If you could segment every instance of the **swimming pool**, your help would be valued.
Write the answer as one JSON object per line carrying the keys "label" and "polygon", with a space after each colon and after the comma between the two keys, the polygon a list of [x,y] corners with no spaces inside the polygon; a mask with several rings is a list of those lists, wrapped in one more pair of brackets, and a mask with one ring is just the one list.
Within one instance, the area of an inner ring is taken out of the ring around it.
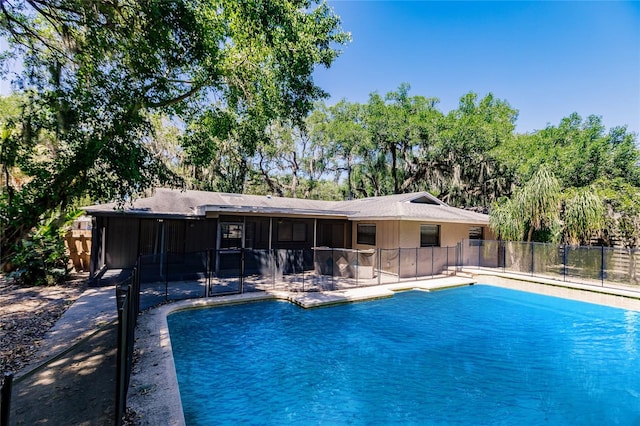
{"label": "swimming pool", "polygon": [[477,285],[434,292],[406,292],[387,299],[308,310],[283,302],[264,302],[178,312],[167,317],[186,424],[432,424],[629,424],[640,421],[640,339],[638,332],[640,313],[489,286]]}

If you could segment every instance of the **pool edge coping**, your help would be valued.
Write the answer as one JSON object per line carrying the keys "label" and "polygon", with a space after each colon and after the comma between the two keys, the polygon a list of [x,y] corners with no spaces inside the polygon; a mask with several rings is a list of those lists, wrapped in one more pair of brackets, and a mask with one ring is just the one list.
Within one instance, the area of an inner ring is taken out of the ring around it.
{"label": "pool edge coping", "polygon": [[136,424],[145,425],[165,424],[179,426],[186,425],[173,356],[167,317],[177,311],[271,300],[287,301],[306,309],[391,297],[397,292],[415,290],[429,291],[476,284],[480,281],[485,284],[503,287],[617,307],[620,298],[635,301],[634,308],[621,308],[640,311],[640,293],[629,296],[613,293],[612,289],[561,282],[531,277],[497,273],[493,271],[465,270],[471,277],[457,276],[419,281],[411,281],[338,291],[305,293],[280,291],[253,293],[180,301],[149,309],[141,314],[136,333],[137,362],[132,372],[127,405],[136,412]]}
{"label": "pool edge coping", "polygon": [[136,424],[143,425],[168,424],[174,426],[186,425],[172,350],[167,318],[171,314],[179,311],[262,301],[275,300],[287,301],[306,309],[391,297],[396,293],[402,291],[419,290],[428,291],[475,284],[476,280],[465,277],[448,277],[429,280],[414,281],[328,292],[303,293],[279,291],[252,293],[206,298],[184,300],[149,309],[141,313],[136,331],[136,362],[132,371],[127,401],[127,406],[136,412]]}

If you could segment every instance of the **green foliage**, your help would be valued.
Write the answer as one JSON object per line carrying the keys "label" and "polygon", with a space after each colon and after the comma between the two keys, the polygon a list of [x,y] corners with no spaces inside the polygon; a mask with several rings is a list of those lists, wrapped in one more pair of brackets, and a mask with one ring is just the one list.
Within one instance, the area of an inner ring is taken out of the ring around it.
{"label": "green foliage", "polygon": [[543,130],[524,135],[517,135],[495,150],[498,160],[515,173],[515,181],[525,185],[530,182],[536,171],[543,167],[553,171],[560,181],[561,188],[565,194],[561,230],[564,241],[573,244],[588,244],[593,236],[600,235],[605,243],[632,247],[637,244],[640,231],[638,200],[640,180],[640,156],[635,135],[628,133],[626,127],[614,127],[607,132],[598,116],[590,116],[584,120],[575,113],[561,120],[558,126],[549,125]]}
{"label": "green foliage", "polygon": [[499,240],[518,241],[524,238],[524,219],[522,216],[522,211],[515,205],[515,201],[506,197],[502,197],[492,205],[490,217],[490,226]]}
{"label": "green foliage", "polygon": [[349,196],[361,197],[426,190],[436,193],[445,201],[454,205],[467,205],[488,204],[511,190],[511,176],[496,160],[493,150],[513,135],[516,112],[505,101],[497,100],[491,94],[480,100],[471,92],[462,98],[458,109],[445,115],[437,109],[438,99],[419,96],[409,96],[409,84],[401,84],[398,89],[383,96],[376,93],[371,94],[368,103],[363,105],[342,101],[331,107],[317,107],[309,128],[312,139],[322,142],[334,156],[330,169],[338,176],[345,172]]}
{"label": "green foliage", "polygon": [[497,99],[491,93],[479,100],[475,93],[468,93],[460,99],[459,107],[447,115],[441,132],[440,143],[436,144],[434,167],[437,172],[435,181],[441,198],[449,203],[462,206],[475,205],[489,205],[500,197],[511,194],[514,177],[509,169],[505,167],[495,153],[500,147],[510,143],[513,137],[517,112],[506,101]]}
{"label": "green foliage", "polygon": [[601,198],[593,192],[592,188],[583,188],[568,194],[566,199],[563,217],[564,221],[564,236],[565,240],[568,244],[579,245],[588,245],[593,235],[603,230],[605,226],[605,207]]}
{"label": "green foliage", "polygon": [[595,193],[602,199],[606,207],[606,219],[604,237],[610,243],[618,243],[630,248],[634,248],[640,246],[640,189],[620,178],[609,180],[601,179],[594,184]]}
{"label": "green foliage", "polygon": [[531,179],[520,188],[514,195],[515,203],[522,212],[522,216],[529,229],[527,237],[527,241],[531,241],[534,231],[539,231],[545,228],[549,229],[553,229],[559,221],[559,204],[561,192],[561,188],[560,183],[553,173],[542,167],[533,175]]}
{"label": "green foliage", "polygon": [[636,186],[640,185],[638,164],[640,160],[640,152],[635,145],[636,141],[634,135],[627,132],[626,127],[615,127],[606,132],[600,117],[591,115],[585,120],[575,113],[561,120],[558,126],[549,125],[545,129],[529,134],[519,135],[497,149],[498,158],[518,174],[520,182],[526,182],[539,167],[543,165],[556,172],[564,187],[585,187],[600,179],[613,179],[620,177]]}
{"label": "green foliage", "polygon": [[12,261],[16,269],[8,277],[23,285],[57,285],[65,281],[68,276],[69,271],[68,267],[69,259],[63,238],[64,234],[68,229],[68,225],[83,212],[78,211],[63,216],[53,215],[33,229],[26,238],[20,241],[16,248]]}
{"label": "green foliage", "polygon": [[[124,202],[154,185],[184,186],[183,169],[171,163],[175,157],[193,171],[187,182],[199,181],[201,168],[216,162],[230,167],[218,171],[226,176],[210,180],[212,188],[240,191],[246,175],[246,157],[253,155],[273,119],[284,119],[300,123],[318,98],[326,94],[313,83],[312,72],[317,65],[329,66],[339,53],[336,48],[350,39],[339,27],[339,19],[325,3],[297,0],[241,1],[229,0],[161,1],[55,0],[44,2],[3,1],[0,29],[13,49],[24,57],[24,71],[17,84],[23,94],[18,123],[2,130],[2,162],[6,192],[2,199],[2,255],[10,254],[41,220],[53,211],[63,210],[86,195],[95,201],[117,200]],[[181,152],[169,153],[157,142],[165,138],[154,119],[158,115],[181,118],[188,131],[184,144],[190,160],[180,160]],[[219,161],[220,154],[230,154],[226,161]]]}
{"label": "green foliage", "polygon": [[504,199],[499,203],[495,204],[490,217],[490,225],[499,238],[518,240],[523,238],[523,231],[526,231],[526,238],[528,242],[532,241],[536,231],[538,237],[553,240],[557,239],[557,232],[559,221],[559,205],[561,193],[560,181],[546,168],[540,168],[523,187],[517,189],[511,199]]}

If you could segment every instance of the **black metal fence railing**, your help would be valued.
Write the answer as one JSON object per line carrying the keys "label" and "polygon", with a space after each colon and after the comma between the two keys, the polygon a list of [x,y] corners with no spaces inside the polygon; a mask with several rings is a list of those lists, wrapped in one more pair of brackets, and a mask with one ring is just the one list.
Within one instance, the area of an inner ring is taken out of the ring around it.
{"label": "black metal fence railing", "polygon": [[[140,304],[140,277],[139,270],[136,266],[128,279],[116,285],[117,307],[118,312],[116,378],[115,409],[115,425],[121,425],[125,410],[127,393],[133,360],[134,336]],[[11,403],[13,387],[60,358],[82,344],[97,332],[113,325],[112,321],[108,324],[101,326],[96,332],[74,343],[56,355],[31,369],[14,380],[14,374],[9,372],[4,374],[0,383],[0,426],[10,426]]]}
{"label": "black metal fence railing", "polygon": [[576,246],[557,244],[478,240],[465,240],[461,245],[461,266],[495,269],[508,272],[592,285],[622,287],[632,290],[640,290],[640,250],[594,246]]}
{"label": "black metal fence railing", "polygon": [[0,387],[0,426],[9,426],[10,411],[13,379],[13,373],[7,372],[4,373]]}
{"label": "black metal fence railing", "polygon": [[333,248],[296,249],[253,249],[211,250],[187,253],[140,256],[138,263],[138,269],[141,292],[141,309],[166,301],[219,295],[271,290],[282,290],[308,292],[352,288],[428,278],[454,273],[459,257],[458,247],[422,247],[417,248],[375,249],[366,250]]}
{"label": "black metal fence railing", "polygon": [[139,268],[134,268],[131,276],[127,281],[116,287],[116,292],[118,308],[118,325],[116,373],[116,402],[115,413],[116,425],[121,425],[126,407],[126,401],[132,367],[135,336],[135,329],[139,312],[140,300],[140,293]]}

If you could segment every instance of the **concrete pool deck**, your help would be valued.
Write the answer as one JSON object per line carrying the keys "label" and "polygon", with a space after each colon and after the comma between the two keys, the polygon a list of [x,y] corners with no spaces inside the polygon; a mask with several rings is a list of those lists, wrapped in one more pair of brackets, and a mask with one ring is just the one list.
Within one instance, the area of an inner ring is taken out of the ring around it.
{"label": "concrete pool deck", "polygon": [[165,424],[170,425],[185,425],[166,316],[176,311],[268,300],[279,300],[288,301],[304,308],[316,308],[338,304],[392,297],[397,291],[416,290],[429,291],[481,283],[595,303],[631,310],[640,311],[640,292],[622,292],[615,289],[604,288],[519,276],[514,277],[489,271],[464,270],[469,276],[458,276],[420,281],[415,281],[327,292],[302,293],[278,291],[243,294],[182,301],[166,305],[141,313],[136,332],[135,362],[132,373],[127,404],[137,415],[136,424],[145,425]]}

